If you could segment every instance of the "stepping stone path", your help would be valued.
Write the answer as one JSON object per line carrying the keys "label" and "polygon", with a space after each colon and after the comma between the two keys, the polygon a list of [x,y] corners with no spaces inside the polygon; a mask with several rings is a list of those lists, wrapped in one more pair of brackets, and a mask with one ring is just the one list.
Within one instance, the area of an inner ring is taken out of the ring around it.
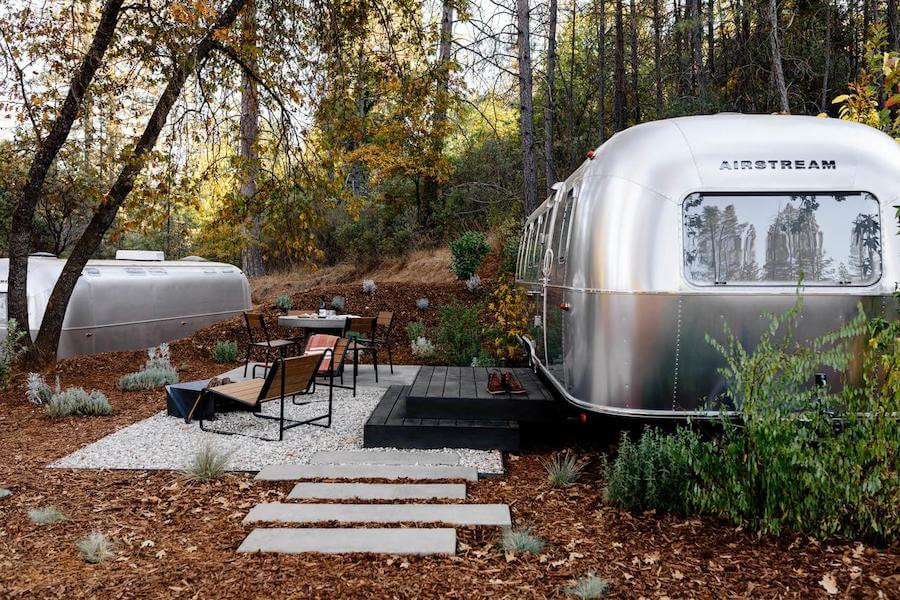
{"label": "stepping stone path", "polygon": [[[383,503],[394,500],[465,500],[466,494],[465,483],[433,483],[442,480],[477,480],[476,468],[459,466],[459,456],[454,453],[443,453],[384,451],[341,451],[316,453],[308,465],[269,465],[257,474],[256,479],[272,481],[322,479],[351,481],[329,482],[298,481],[284,503],[263,503],[253,507],[243,523],[293,523],[300,527],[256,527],[240,545],[237,552],[314,553],[370,553],[423,555],[434,554],[456,554],[456,530],[444,527],[419,527],[412,524],[472,525],[506,527],[512,526],[509,508],[506,504],[418,503]],[[383,524],[410,524],[395,528],[359,527],[309,527],[325,523],[364,525]],[[375,503],[298,503],[289,500],[334,501],[338,500],[379,501]],[[371,483],[356,481],[366,479],[409,480],[401,483]]]}

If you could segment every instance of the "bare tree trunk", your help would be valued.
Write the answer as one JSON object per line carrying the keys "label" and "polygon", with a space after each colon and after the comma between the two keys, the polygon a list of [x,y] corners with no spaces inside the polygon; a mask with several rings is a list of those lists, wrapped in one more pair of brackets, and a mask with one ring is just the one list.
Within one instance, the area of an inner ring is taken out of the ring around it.
{"label": "bare tree trunk", "polygon": [[889,47],[895,50],[900,50],[900,23],[898,23],[898,15],[897,0],[887,0],[886,14],[887,22],[887,27]]}
{"label": "bare tree trunk", "polygon": [[693,76],[697,93],[703,95],[705,91],[702,51],[702,35],[703,27],[701,9],[701,0],[693,0],[691,36],[693,55]]}
{"label": "bare tree trunk", "polygon": [[707,13],[707,40],[708,46],[707,69],[707,73],[711,79],[715,79],[715,54],[714,41],[714,0],[708,0]]}
{"label": "bare tree trunk", "polygon": [[[9,239],[8,316],[17,321],[24,330],[29,329],[27,295],[28,257],[31,251],[33,232],[32,224],[37,204],[48,172],[60,149],[67,139],[77,115],[85,94],[105,54],[114,35],[123,2],[122,0],[108,0],[103,7],[97,28],[88,50],[72,80],[65,100],[47,135],[39,144],[29,170],[28,176],[12,217]],[[33,347],[30,336],[24,336],[23,341],[30,351]]]}
{"label": "bare tree trunk", "polygon": [[214,25],[192,49],[184,59],[175,65],[169,80],[156,105],[141,135],[135,142],[105,199],[76,243],[50,295],[39,333],[28,355],[29,361],[37,365],[46,364],[55,360],[62,324],[71,295],[87,262],[99,247],[105,234],[114,221],[119,209],[133,188],[135,180],[143,169],[172,108],[178,99],[187,79],[208,56],[218,43],[216,39],[223,29],[229,28],[234,22],[247,0],[231,0],[230,4],[220,14]]}
{"label": "bare tree trunk", "polygon": [[[451,3],[445,0],[442,7],[441,27],[437,61],[438,65],[438,82],[437,99],[432,125],[434,132],[432,136],[432,153],[435,160],[441,155],[444,146],[443,129],[447,120],[447,109],[449,89],[450,65],[454,9]],[[419,185],[417,179],[417,217],[419,228],[424,231],[429,225],[433,208],[437,203],[441,192],[439,180],[431,175],[425,175],[423,182],[421,195],[418,191]]]}
{"label": "bare tree trunk", "polygon": [[[259,162],[258,148],[259,134],[259,105],[257,83],[246,71],[242,69],[241,93],[240,138],[240,152],[241,176],[240,193],[244,203],[244,211],[250,222],[249,227],[245,227],[245,244],[241,250],[241,263],[244,274],[248,277],[257,277],[265,274],[260,242],[262,218],[255,201],[258,188]],[[255,71],[256,65],[256,0],[248,0],[241,28],[243,51],[248,66]]]}
{"label": "bare tree trunk", "polygon": [[625,86],[626,77],[625,68],[625,54],[623,6],[623,0],[616,0],[615,29],[614,74],[614,84],[612,108],[614,133],[625,129],[625,117],[627,112]]}
{"label": "bare tree trunk", "polygon": [[641,123],[640,96],[639,82],[638,43],[637,10],[634,0],[630,0],[629,6],[630,16],[630,58],[631,84],[633,96],[633,108],[634,124]]}
{"label": "bare tree trunk", "polygon": [[[682,13],[681,0],[673,0],[674,25],[676,78],[676,89],[679,96],[683,96],[686,91],[686,83],[684,59],[684,34],[682,24],[684,20]],[[687,10],[687,3],[692,0],[686,0],[685,9],[685,13]]]}
{"label": "bare tree trunk", "polygon": [[659,0],[653,0],[653,16],[654,38],[654,68],[655,90],[655,118],[660,119],[663,113],[663,96],[661,66],[661,20]]}
{"label": "bare tree trunk", "polygon": [[831,7],[828,3],[825,8],[825,17],[826,25],[824,46],[825,62],[824,67],[822,89],[820,101],[820,112],[826,112],[830,103],[828,102],[829,84],[829,80],[831,68],[832,54],[832,24]]}
{"label": "bare tree trunk", "polygon": [[777,0],[769,0],[768,10],[769,26],[770,31],[769,33],[773,76],[779,105],[779,111],[785,114],[790,114],[790,110],[785,79],[783,69],[780,40],[778,30],[778,11]]}
{"label": "bare tree trunk", "polygon": [[599,0],[598,35],[599,44],[598,55],[598,74],[599,82],[598,86],[599,102],[598,117],[599,115],[599,143],[602,144],[606,139],[606,60],[606,17],[605,6],[606,0]]}
{"label": "bare tree trunk", "polygon": [[538,207],[534,139],[533,108],[532,91],[533,87],[532,72],[532,64],[530,50],[530,13],[528,0],[517,0],[517,15],[518,73],[520,104],[520,130],[523,166],[524,209],[525,215],[529,215]]}
{"label": "bare tree trunk", "polygon": [[554,143],[554,92],[556,52],[557,0],[550,0],[548,20],[548,40],[546,66],[546,92],[544,118],[544,152],[546,172],[546,185],[547,195],[551,193],[552,187],[556,182],[556,171],[553,151]]}
{"label": "bare tree trunk", "polygon": [[568,162],[569,166],[578,164],[578,152],[577,145],[575,141],[575,120],[576,108],[574,98],[574,90],[576,47],[577,34],[576,29],[577,4],[576,0],[572,0],[571,27],[569,75],[567,85],[567,118]]}

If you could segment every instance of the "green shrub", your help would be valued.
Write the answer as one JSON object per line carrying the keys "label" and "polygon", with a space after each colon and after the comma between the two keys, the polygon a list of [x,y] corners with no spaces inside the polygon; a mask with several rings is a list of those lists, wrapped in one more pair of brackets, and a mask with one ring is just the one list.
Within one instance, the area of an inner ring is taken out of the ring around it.
{"label": "green shrub", "polygon": [[543,465],[548,474],[548,482],[553,487],[562,488],[569,487],[577,481],[583,471],[585,464],[579,461],[573,456],[567,453],[556,454],[552,459],[543,462]]}
{"label": "green shrub", "polygon": [[98,390],[93,390],[89,393],[79,387],[72,387],[54,393],[46,405],[49,416],[53,418],[59,418],[73,416],[104,416],[112,413],[112,409],[106,396]]}
{"label": "green shrub", "polygon": [[410,341],[414,341],[419,338],[424,336],[425,332],[425,325],[419,321],[411,322],[407,325],[406,330],[407,335]]}
{"label": "green shrub", "polygon": [[[773,535],[787,529],[824,537],[835,535],[890,543],[900,538],[900,470],[898,466],[900,395],[900,323],[875,320],[867,324],[861,305],[857,317],[838,330],[813,340],[795,340],[801,307],[799,302],[782,316],[769,315],[770,325],[752,351],[747,351],[735,334],[726,327],[724,343],[708,340],[724,356],[727,366],[721,370],[728,387],[725,400],[740,408],[741,425],[726,423],[723,435],[716,445],[716,460],[703,466],[704,481],[698,497],[702,510],[730,518],[734,523]],[[845,385],[840,392],[812,385],[813,375],[825,367],[835,370]],[[861,381],[855,384],[850,367],[855,360],[861,367]]]}
{"label": "green shrub", "polygon": [[334,236],[334,258],[351,260],[363,270],[376,265],[382,256],[401,256],[408,252],[413,240],[415,229],[414,211],[399,211],[398,207],[379,205],[366,208],[360,212],[358,220],[350,221],[337,225]]}
{"label": "green shrub", "polygon": [[153,389],[172,384],[178,383],[179,379],[177,371],[171,364],[169,345],[164,343],[157,348],[148,348],[148,358],[142,371],[131,373],[121,377],[118,384],[120,389],[128,391]]}
{"label": "green shrub", "polygon": [[238,359],[239,351],[236,342],[232,341],[218,341],[213,350],[213,357],[216,363],[223,364],[233,363]]}
{"label": "green shrub", "polygon": [[518,258],[518,254],[522,231],[522,224],[520,220],[516,219],[511,219],[503,223],[499,231],[500,236],[503,243],[500,250],[500,259],[499,274],[514,275]]}
{"label": "green shrub", "polygon": [[115,555],[114,547],[113,543],[105,534],[95,531],[77,541],[77,546],[85,562],[92,564],[96,564],[111,558]]}
{"label": "green shrub", "polygon": [[496,366],[496,362],[489,352],[482,349],[479,354],[473,357],[470,366],[474,368],[480,367],[481,368],[488,368]]}
{"label": "green shrub", "polygon": [[281,294],[276,298],[275,303],[275,307],[284,312],[290,311],[293,307],[293,302],[290,296],[286,294]]}
{"label": "green shrub", "polygon": [[32,523],[43,525],[44,524],[49,524],[61,521],[68,520],[68,517],[62,512],[54,506],[45,507],[29,510],[28,515]]}
{"label": "green shrub", "polygon": [[686,428],[680,428],[672,436],[647,426],[637,443],[632,442],[627,433],[623,432],[615,460],[605,465],[605,474],[607,483],[606,496],[610,503],[626,510],[638,513],[650,510],[687,514],[695,508],[693,491],[697,480],[692,465],[703,457],[707,449],[698,435]]}
{"label": "green shrub", "polygon": [[459,280],[467,280],[478,271],[484,259],[490,250],[486,237],[483,232],[469,231],[450,242],[451,258],[450,269]]}
{"label": "green shrub", "polygon": [[6,336],[0,339],[0,389],[5,389],[9,382],[14,364],[26,350],[21,343],[22,338],[28,333],[20,330],[15,319],[8,319],[6,326]]}
{"label": "green shrub", "polygon": [[542,552],[546,544],[544,540],[531,534],[529,530],[525,529],[518,529],[506,528],[502,534],[502,545],[505,551],[515,553],[527,553],[538,554]]}
{"label": "green shrub", "polygon": [[439,310],[439,323],[435,340],[440,350],[442,360],[453,366],[470,366],[473,358],[481,354],[483,337],[482,329],[479,323],[479,311],[477,307],[468,307],[458,302],[454,302],[443,306]]}
{"label": "green shrub", "polygon": [[565,594],[582,600],[597,600],[605,597],[609,590],[609,585],[607,581],[592,575],[588,575],[577,580],[574,586],[564,589]]}
{"label": "green shrub", "polygon": [[231,455],[230,453],[218,450],[210,444],[206,444],[199,449],[189,464],[185,468],[184,473],[187,478],[192,481],[205,482],[217,479],[225,473],[226,467]]}

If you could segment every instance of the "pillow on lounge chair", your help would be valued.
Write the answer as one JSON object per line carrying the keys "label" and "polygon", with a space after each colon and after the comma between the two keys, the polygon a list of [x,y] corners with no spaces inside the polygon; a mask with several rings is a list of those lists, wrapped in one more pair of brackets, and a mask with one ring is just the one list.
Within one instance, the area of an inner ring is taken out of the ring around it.
{"label": "pillow on lounge chair", "polygon": [[328,373],[332,363],[334,349],[339,339],[337,336],[325,334],[314,334],[308,339],[304,353],[304,356],[314,354],[320,354],[328,350],[332,351],[325,356],[320,364],[318,372],[322,374]]}

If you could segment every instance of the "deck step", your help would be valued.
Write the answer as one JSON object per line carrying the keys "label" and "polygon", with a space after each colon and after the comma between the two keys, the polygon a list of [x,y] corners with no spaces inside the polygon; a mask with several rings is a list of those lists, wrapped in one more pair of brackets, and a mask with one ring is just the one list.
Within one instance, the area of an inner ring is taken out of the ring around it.
{"label": "deck step", "polygon": [[333,500],[355,499],[364,500],[430,499],[466,499],[466,484],[392,484],[370,483],[326,483],[306,482],[296,484],[288,496],[288,499],[310,499]]}
{"label": "deck step", "polygon": [[464,466],[430,465],[311,465],[284,464],[266,466],[256,475],[256,479],[273,481],[315,479],[391,479],[434,480],[459,480],[476,481],[478,477],[476,468]]}
{"label": "deck step", "polygon": [[407,412],[407,398],[410,386],[390,386],[364,425],[364,447],[369,448],[385,447],[415,449],[472,448],[470,449],[516,451],[520,448],[520,433],[518,421],[504,419],[424,418],[414,418]]}
{"label": "deck step", "polygon": [[303,504],[263,503],[253,507],[243,521],[244,524],[258,522],[317,523],[326,522],[351,523],[440,523],[456,525],[470,525],[511,527],[511,518],[509,507],[504,504]]}
{"label": "deck step", "polygon": [[340,528],[255,528],[238,548],[238,552],[311,553],[371,553],[424,555],[437,554],[454,555],[456,550],[456,531],[450,528],[408,529],[386,528],[344,529]]}
{"label": "deck step", "polygon": [[379,451],[373,450],[358,450],[356,451],[337,451],[317,452],[310,459],[310,464],[345,464],[368,465],[459,465],[460,457],[458,453],[440,452]]}

